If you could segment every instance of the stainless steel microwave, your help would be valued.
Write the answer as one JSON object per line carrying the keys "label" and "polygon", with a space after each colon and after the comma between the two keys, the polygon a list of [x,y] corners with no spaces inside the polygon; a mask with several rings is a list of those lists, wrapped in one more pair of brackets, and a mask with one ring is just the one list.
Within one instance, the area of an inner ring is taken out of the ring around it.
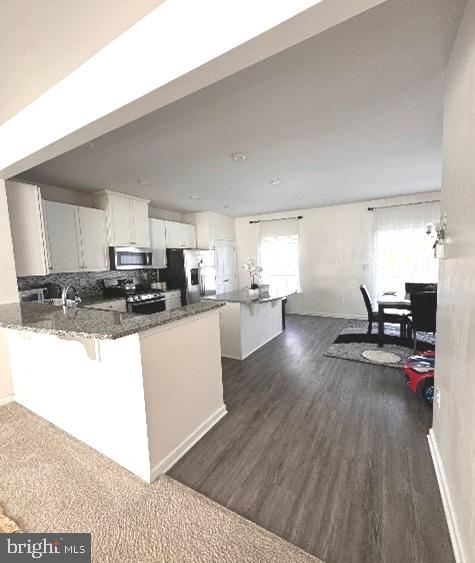
{"label": "stainless steel microwave", "polygon": [[152,269],[152,251],[150,248],[136,247],[109,247],[110,270],[124,270],[147,269]]}

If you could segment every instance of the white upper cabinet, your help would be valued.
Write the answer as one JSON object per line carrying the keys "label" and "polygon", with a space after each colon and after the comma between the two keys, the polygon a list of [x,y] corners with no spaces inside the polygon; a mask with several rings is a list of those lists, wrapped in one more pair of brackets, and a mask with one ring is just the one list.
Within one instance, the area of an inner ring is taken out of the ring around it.
{"label": "white upper cabinet", "polygon": [[41,195],[39,187],[34,185],[8,181],[6,183],[10,223],[17,276],[44,275],[49,274],[49,269]]}
{"label": "white upper cabinet", "polygon": [[64,272],[95,271],[106,271],[105,213],[101,210],[48,201],[43,201],[47,244],[49,260],[49,271],[53,273]]}
{"label": "white upper cabinet", "polygon": [[108,205],[106,209],[107,222],[108,226],[109,242],[110,246],[127,246],[134,244],[133,239],[132,226],[130,210],[130,199],[123,197],[108,197]]}
{"label": "white upper cabinet", "polygon": [[148,202],[135,199],[130,199],[131,213],[131,227],[133,235],[132,243],[139,247],[150,247],[149,215],[149,206]]}
{"label": "white upper cabinet", "polygon": [[107,269],[106,258],[107,248],[105,234],[105,213],[101,210],[42,200],[39,186],[13,182],[7,182],[7,191],[12,237],[16,264],[17,276],[44,275],[51,273],[90,271],[102,271]]}
{"label": "white upper cabinet", "polygon": [[166,268],[167,264],[166,257],[166,226],[165,221],[152,218],[150,220],[150,245],[152,249],[152,265],[156,268]]}
{"label": "white upper cabinet", "polygon": [[80,257],[79,239],[80,235],[77,222],[77,209],[75,206],[49,201],[43,201],[43,206],[45,218],[46,234],[49,257],[49,271],[53,273],[64,272],[77,272],[81,270],[82,263]]}
{"label": "white upper cabinet", "polygon": [[166,221],[166,248],[196,248],[196,237],[194,225],[170,221]]}
{"label": "white upper cabinet", "polygon": [[107,237],[109,246],[127,246],[150,247],[150,238],[148,212],[148,207],[149,201],[129,196],[108,190],[104,190],[94,195],[94,198],[98,206],[106,212]]}
{"label": "white upper cabinet", "polygon": [[107,269],[106,253],[107,253],[106,231],[105,224],[105,212],[102,210],[83,207],[77,207],[77,215],[80,231],[80,263],[81,269],[88,271],[103,271]]}

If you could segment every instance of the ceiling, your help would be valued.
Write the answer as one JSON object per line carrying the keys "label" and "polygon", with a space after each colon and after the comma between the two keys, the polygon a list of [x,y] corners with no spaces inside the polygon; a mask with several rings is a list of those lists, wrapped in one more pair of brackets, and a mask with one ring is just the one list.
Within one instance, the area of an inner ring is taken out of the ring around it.
{"label": "ceiling", "polygon": [[0,125],[76,68],[164,1],[157,0],[0,0],[0,100]]}
{"label": "ceiling", "polygon": [[[334,204],[429,191],[440,188],[442,157],[442,123],[445,67],[466,0],[388,0],[382,4],[340,25],[95,140],[92,145],[77,148],[21,175],[23,179],[85,191],[107,188],[151,199],[155,207],[186,212],[209,210],[234,216]],[[243,161],[234,161],[230,155],[238,150],[248,157]],[[282,181],[277,186],[270,183],[275,177]]]}

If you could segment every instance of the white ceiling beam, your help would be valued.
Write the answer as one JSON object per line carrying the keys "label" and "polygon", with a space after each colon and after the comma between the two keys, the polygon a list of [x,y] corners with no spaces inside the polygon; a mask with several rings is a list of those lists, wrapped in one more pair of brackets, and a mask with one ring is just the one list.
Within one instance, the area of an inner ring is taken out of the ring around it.
{"label": "white ceiling beam", "polygon": [[0,128],[0,177],[9,178],[119,127],[340,23],[386,0],[279,0],[266,1],[242,0],[237,4],[228,0],[168,0],[5,123]]}

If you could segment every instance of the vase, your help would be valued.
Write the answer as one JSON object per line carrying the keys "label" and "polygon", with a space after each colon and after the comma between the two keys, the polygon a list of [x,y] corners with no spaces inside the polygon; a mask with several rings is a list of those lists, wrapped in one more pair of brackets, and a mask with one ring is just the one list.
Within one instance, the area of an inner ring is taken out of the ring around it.
{"label": "vase", "polygon": [[259,289],[248,289],[249,295],[252,298],[258,298],[259,296]]}

